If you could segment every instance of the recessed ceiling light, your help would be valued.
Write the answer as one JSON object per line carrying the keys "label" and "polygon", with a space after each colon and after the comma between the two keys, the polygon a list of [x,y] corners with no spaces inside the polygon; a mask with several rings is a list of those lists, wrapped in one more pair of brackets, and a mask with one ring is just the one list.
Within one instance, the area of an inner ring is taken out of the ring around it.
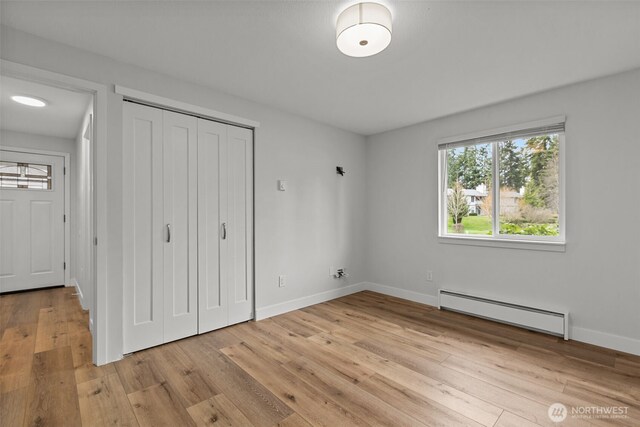
{"label": "recessed ceiling light", "polygon": [[392,31],[392,19],[391,12],[383,5],[376,3],[360,3],[351,6],[343,11],[339,16],[337,21],[336,30],[337,48],[346,55],[354,57],[365,57],[374,55],[382,51],[390,44]]}
{"label": "recessed ceiling light", "polygon": [[33,107],[44,107],[48,104],[47,103],[46,101],[42,99],[29,96],[19,95],[15,95],[17,96],[12,96],[11,99],[15,102],[25,105]]}

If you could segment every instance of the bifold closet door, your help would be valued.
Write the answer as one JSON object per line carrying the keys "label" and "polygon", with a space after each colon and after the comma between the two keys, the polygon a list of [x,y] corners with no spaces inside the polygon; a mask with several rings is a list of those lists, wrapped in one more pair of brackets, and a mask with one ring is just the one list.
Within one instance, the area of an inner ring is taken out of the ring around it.
{"label": "bifold closet door", "polygon": [[168,342],[198,333],[197,245],[198,232],[197,215],[197,187],[198,183],[197,170],[197,118],[187,115],[163,111],[163,195],[164,233],[165,238],[163,254],[164,282],[164,342]]}
{"label": "bifold closet door", "polygon": [[198,244],[199,322],[199,333],[211,331],[228,325],[228,301],[227,282],[221,278],[220,264],[224,233],[224,205],[220,199],[220,187],[226,183],[226,160],[227,140],[227,125],[215,122],[199,119],[198,124]]}
{"label": "bifold closet door", "polygon": [[199,334],[226,326],[253,319],[253,273],[252,269],[253,243],[253,136],[251,130],[198,119],[198,173],[199,297]]}
{"label": "bifold closet door", "polygon": [[228,295],[229,325],[249,320],[253,318],[253,221],[253,130],[232,126],[228,126],[226,162],[227,167],[226,182],[221,187],[221,200],[226,206],[224,210],[226,216],[225,221],[227,229],[227,235],[224,241],[220,266],[221,270],[221,275],[228,284]]}
{"label": "bifold closet door", "polygon": [[124,135],[123,154],[124,179],[123,194],[123,213],[124,325],[123,338],[124,352],[128,353],[192,335],[198,333],[197,244],[197,118],[127,102],[123,104]]}
{"label": "bifold closet door", "polygon": [[163,249],[164,242],[163,227],[163,201],[162,110],[130,103],[123,103],[123,126],[124,130],[123,159],[123,289],[123,345],[124,353],[128,353],[160,344],[164,342]]}
{"label": "bifold closet door", "polygon": [[128,353],[251,319],[253,315],[253,135],[251,130],[196,118],[191,116],[127,102],[123,104],[124,114],[123,256],[124,268],[124,352]]}

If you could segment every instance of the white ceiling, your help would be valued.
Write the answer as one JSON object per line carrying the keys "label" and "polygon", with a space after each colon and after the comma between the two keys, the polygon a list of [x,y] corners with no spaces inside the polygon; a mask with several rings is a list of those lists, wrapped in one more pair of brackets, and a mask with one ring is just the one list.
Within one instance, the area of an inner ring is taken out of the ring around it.
{"label": "white ceiling", "polygon": [[640,67],[640,2],[500,1],[384,1],[392,9],[394,30],[390,48],[370,58],[348,58],[335,48],[335,23],[338,13],[353,1],[176,1],[170,2],[90,1],[0,2],[1,24],[210,87],[367,135],[577,82]]}
{"label": "white ceiling", "polygon": [[[0,128],[4,130],[65,138],[75,139],[81,127],[83,118],[91,100],[91,95],[80,93],[13,78],[2,76],[0,80]],[[22,95],[33,96],[46,100],[48,105],[42,108],[36,108],[18,104],[10,99],[15,95]]]}

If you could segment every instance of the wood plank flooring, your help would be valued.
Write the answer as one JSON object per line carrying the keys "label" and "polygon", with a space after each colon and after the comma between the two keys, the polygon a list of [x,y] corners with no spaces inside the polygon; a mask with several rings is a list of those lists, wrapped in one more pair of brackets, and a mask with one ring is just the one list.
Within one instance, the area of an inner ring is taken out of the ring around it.
{"label": "wood plank flooring", "polygon": [[560,425],[640,425],[640,357],[514,328],[370,292],[363,292],[257,322],[250,322],[135,353],[118,362],[97,368],[91,364],[91,336],[86,326],[88,321],[70,287],[0,296],[0,426],[287,426],[477,426],[518,427],[555,425],[548,416],[548,406],[558,401],[569,408],[600,407],[623,407],[624,418],[577,418],[570,414]]}

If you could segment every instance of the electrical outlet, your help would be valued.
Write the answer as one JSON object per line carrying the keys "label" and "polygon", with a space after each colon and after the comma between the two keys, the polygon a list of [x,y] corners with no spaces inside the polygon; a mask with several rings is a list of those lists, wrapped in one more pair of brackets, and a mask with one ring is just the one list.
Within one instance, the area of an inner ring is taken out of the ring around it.
{"label": "electrical outlet", "polygon": [[286,276],[284,275],[280,275],[278,279],[278,283],[279,287],[285,287],[286,285]]}
{"label": "electrical outlet", "polygon": [[426,279],[428,282],[432,282],[433,280],[433,272],[431,271],[427,271],[426,274]]}
{"label": "electrical outlet", "polygon": [[337,276],[337,269],[335,267],[331,266],[330,268],[329,266],[329,276],[333,277]]}

